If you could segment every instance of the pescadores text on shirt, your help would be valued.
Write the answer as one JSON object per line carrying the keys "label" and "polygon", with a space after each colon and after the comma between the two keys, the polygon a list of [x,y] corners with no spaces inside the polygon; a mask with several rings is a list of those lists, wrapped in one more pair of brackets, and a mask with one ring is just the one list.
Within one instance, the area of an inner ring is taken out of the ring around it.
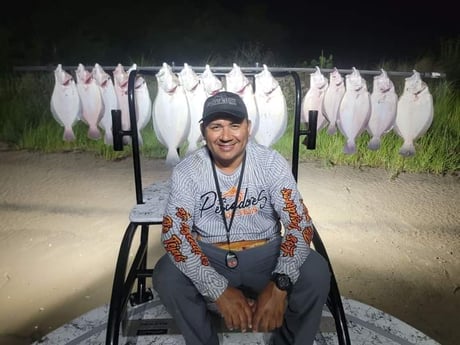
{"label": "pescadores text on shirt", "polygon": [[[264,189],[260,191],[257,196],[252,196],[248,195],[248,188],[241,192],[238,198],[231,198],[231,203],[228,202],[228,197],[235,196],[236,193],[225,193],[222,199],[223,203],[224,212],[230,211],[236,208],[238,210],[251,209],[255,208],[259,209],[263,209],[267,202],[268,198]],[[201,196],[200,198],[202,202],[200,210],[200,216],[202,217],[204,212],[211,210],[218,214],[222,214],[222,211],[218,201],[218,196],[216,191],[209,191]]]}

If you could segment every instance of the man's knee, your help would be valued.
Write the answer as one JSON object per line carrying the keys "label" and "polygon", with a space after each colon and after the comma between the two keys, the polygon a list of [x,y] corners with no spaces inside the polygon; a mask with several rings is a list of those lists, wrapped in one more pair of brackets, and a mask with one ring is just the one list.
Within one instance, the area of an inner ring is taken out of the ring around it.
{"label": "man's knee", "polygon": [[315,277],[319,284],[328,290],[329,290],[330,282],[331,278],[331,274],[329,266],[326,260],[322,255],[315,251],[312,251],[313,255],[312,257],[314,260],[314,265],[316,269],[313,270],[313,274],[315,274]]}
{"label": "man's knee", "polygon": [[169,291],[174,291],[174,288],[178,286],[178,281],[180,278],[177,273],[178,269],[173,265],[170,259],[167,255],[163,255],[158,261],[154,267],[152,276],[153,284],[154,289],[161,293],[166,293]]}
{"label": "man's knee", "polygon": [[320,254],[312,250],[309,256],[305,262],[301,267],[300,275],[299,280],[299,285],[302,285],[301,289],[303,289],[319,296],[327,296],[329,292],[331,275],[328,263]]}

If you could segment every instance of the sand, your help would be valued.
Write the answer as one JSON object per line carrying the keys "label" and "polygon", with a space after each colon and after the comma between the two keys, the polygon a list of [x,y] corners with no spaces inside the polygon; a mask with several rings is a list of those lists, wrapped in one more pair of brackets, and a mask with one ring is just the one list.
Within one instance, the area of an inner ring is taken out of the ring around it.
{"label": "sand", "polygon": [[[76,152],[49,154],[2,150],[0,157],[0,344],[17,345],[28,344],[86,312],[108,303],[119,246],[128,221],[129,212],[136,201],[132,160],[107,161],[92,154]],[[380,169],[322,166],[319,161],[299,164],[299,186],[330,258],[342,295],[370,305],[395,316],[420,330],[444,345],[458,345],[460,336],[460,179],[457,175],[442,176],[404,173],[394,177],[391,172]],[[142,177],[145,184],[167,178],[170,172],[162,160],[142,159]],[[151,230],[150,263],[164,253],[159,243],[158,227]]]}

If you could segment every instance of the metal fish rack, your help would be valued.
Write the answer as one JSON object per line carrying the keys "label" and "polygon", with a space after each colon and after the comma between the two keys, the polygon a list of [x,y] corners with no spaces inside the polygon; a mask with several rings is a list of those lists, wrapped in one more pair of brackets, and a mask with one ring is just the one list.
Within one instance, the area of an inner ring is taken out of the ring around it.
{"label": "metal fish rack", "polygon": [[[56,66],[49,65],[47,66],[17,66],[13,68],[13,71],[18,72],[53,72]],[[270,72],[285,72],[308,73],[312,73],[317,70],[314,68],[288,67],[269,67]],[[446,73],[433,71],[434,72],[419,72],[421,77],[421,78],[438,79],[446,78]],[[254,66],[240,67],[241,71],[245,73],[257,73],[263,71],[263,69],[257,62]],[[411,71],[386,71],[388,76],[403,77],[408,77],[413,74],[413,70]],[[210,69],[216,73],[228,73],[233,67],[223,66],[215,66]],[[367,75],[372,76],[380,74],[382,70],[362,70],[357,68],[361,75]],[[138,66],[138,71],[157,71],[161,69],[161,66]],[[179,72],[184,66],[178,66],[174,63],[170,63],[173,72]],[[199,73],[205,70],[205,66],[191,66],[195,72]],[[348,69],[336,68],[342,74],[348,74],[353,72],[352,68]],[[64,65],[61,67],[65,70],[76,70],[78,66],[68,65]],[[114,70],[116,66],[102,66],[103,70],[110,71]],[[334,70],[330,68],[320,68],[321,72],[325,73],[329,73]],[[123,66],[126,68],[130,66]],[[89,64],[85,66],[91,66]]]}

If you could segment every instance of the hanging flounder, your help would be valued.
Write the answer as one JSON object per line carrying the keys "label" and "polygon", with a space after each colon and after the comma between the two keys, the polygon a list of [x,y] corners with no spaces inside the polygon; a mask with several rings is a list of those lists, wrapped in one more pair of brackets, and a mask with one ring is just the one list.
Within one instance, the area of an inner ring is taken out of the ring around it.
{"label": "hanging flounder", "polygon": [[263,71],[255,75],[255,96],[259,117],[259,127],[255,135],[255,139],[259,144],[270,147],[280,139],[286,130],[288,119],[287,106],[285,97],[277,80],[272,75],[265,64],[263,66]]}
{"label": "hanging flounder", "polygon": [[338,116],[340,104],[341,101],[345,92],[345,85],[344,80],[338,70],[334,67],[333,71],[329,74],[329,81],[327,89],[326,89],[323,101],[323,115],[325,116],[329,123],[327,130],[327,134],[331,135],[335,134],[337,130],[336,124]]}
{"label": "hanging flounder", "polygon": [[[128,84],[129,76],[122,65],[119,63],[116,67],[113,72],[115,92],[117,97],[119,109],[121,113],[122,130],[126,131],[130,129],[129,107],[128,100]],[[126,144],[128,141],[125,136],[123,140]]]}
{"label": "hanging flounder", "polygon": [[327,120],[323,113],[323,101],[328,85],[328,81],[323,75],[318,67],[316,67],[316,71],[310,74],[310,86],[302,101],[301,110],[301,121],[307,123],[308,123],[309,114],[309,110],[318,111],[317,122],[317,132],[323,128],[327,125]]}
{"label": "hanging flounder", "polygon": [[[152,103],[148,88],[147,82],[145,78],[140,74],[136,74],[134,85],[134,92],[135,102],[137,121],[137,127],[139,131],[145,128],[149,122],[151,118],[152,112]],[[137,69],[137,64],[133,64],[127,72],[129,79],[129,74],[133,69]]]}
{"label": "hanging flounder", "polygon": [[64,128],[63,141],[72,141],[76,139],[73,130],[74,125],[79,119],[81,108],[81,103],[75,82],[72,76],[63,69],[61,64],[58,64],[54,72],[55,83],[52,94],[50,104],[51,111],[55,119]]}
{"label": "hanging flounder", "polygon": [[96,140],[102,136],[99,129],[99,123],[103,115],[103,103],[100,91],[93,77],[92,73],[85,69],[84,65],[80,63],[76,71],[77,89],[80,97],[82,109],[81,114],[81,119],[89,126],[88,131],[88,138]]}
{"label": "hanging flounder", "polygon": [[257,133],[259,125],[259,116],[255,98],[254,94],[253,87],[249,79],[244,75],[239,66],[235,63],[233,63],[233,67],[231,71],[225,75],[226,77],[226,90],[237,94],[241,97],[246,106],[248,114],[248,118],[251,122],[251,135],[254,137]]}
{"label": "hanging flounder", "polygon": [[376,150],[380,148],[381,137],[392,129],[396,116],[398,97],[395,91],[394,84],[389,78],[386,72],[381,68],[381,74],[373,77],[373,88],[371,96],[371,114],[368,122],[367,131],[372,136],[368,146],[369,149]]}
{"label": "hanging flounder", "polygon": [[414,70],[412,76],[405,79],[404,91],[399,99],[397,107],[397,112],[394,129],[397,134],[405,141],[399,151],[402,156],[411,156],[415,154],[416,150],[413,142],[427,132],[432,123],[434,114],[433,100],[427,84],[422,80],[419,73]]}
{"label": "hanging flounder", "polygon": [[92,74],[94,79],[100,90],[103,102],[104,109],[102,117],[98,125],[104,130],[104,143],[107,145],[113,145],[112,124],[112,118],[111,111],[114,109],[118,109],[118,103],[113,82],[111,76],[103,70],[103,69],[97,62],[92,70]]}
{"label": "hanging flounder", "polygon": [[207,64],[205,65],[205,69],[203,72],[200,76],[201,82],[203,85],[207,97],[213,96],[214,95],[219,92],[224,90],[224,88],[221,80],[217,77],[214,74],[211,70],[209,65]]}
{"label": "hanging flounder", "polygon": [[[136,114],[136,122],[138,133],[139,145],[143,145],[143,139],[141,134],[141,130],[146,127],[150,120],[152,115],[152,103],[149,92],[146,80],[142,75],[136,73],[136,77],[134,83],[134,94]],[[128,79],[131,71],[137,69],[137,64],[133,64],[127,72],[128,74]]]}
{"label": "hanging flounder", "polygon": [[366,82],[361,76],[358,70],[354,66],[351,74],[346,75],[345,81],[346,91],[342,99],[339,109],[339,115],[337,124],[340,132],[344,135],[347,141],[346,142],[343,152],[347,154],[351,154],[356,152],[355,140],[365,129],[368,123],[371,109],[370,96],[368,91]]}
{"label": "hanging flounder", "polygon": [[157,138],[162,145],[166,146],[168,151],[166,159],[166,163],[171,166],[176,165],[180,160],[177,150],[185,141],[190,130],[190,115],[185,92],[176,74],[173,73],[171,68],[167,63],[163,63],[162,67],[156,75],[156,78],[158,83],[157,94],[154,101],[153,110],[153,125]]}
{"label": "hanging flounder", "polygon": [[207,98],[206,92],[202,80],[187,63],[184,63],[184,67],[178,74],[180,82],[184,88],[189,108],[190,116],[190,129],[187,138],[188,145],[186,155],[194,151],[198,148],[198,144],[201,138],[202,139],[199,122],[202,117],[203,111],[204,103]]}

